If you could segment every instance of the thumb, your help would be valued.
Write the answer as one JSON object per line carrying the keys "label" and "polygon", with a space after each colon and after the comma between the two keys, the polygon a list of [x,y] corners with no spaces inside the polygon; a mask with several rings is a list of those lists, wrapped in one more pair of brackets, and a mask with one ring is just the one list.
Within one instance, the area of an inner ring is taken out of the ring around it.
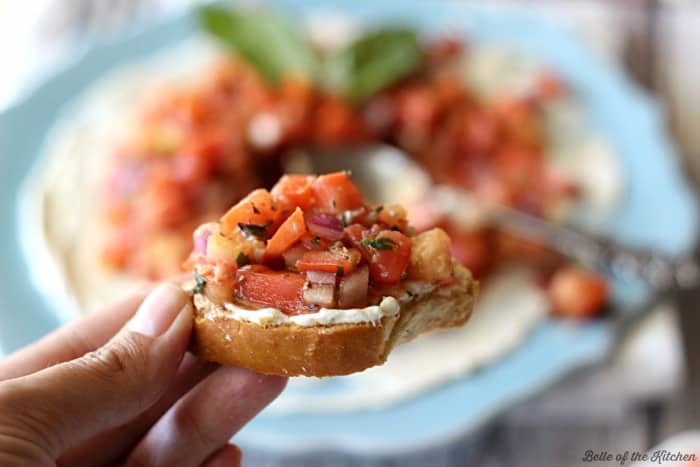
{"label": "thumb", "polygon": [[168,388],[187,349],[192,327],[192,311],[188,296],[178,287],[172,284],[163,284],[154,290],[142,304],[136,314],[121,332],[103,347],[78,359],[51,367],[37,373],[0,384],[0,416],[11,420],[0,420],[0,427],[9,423],[13,431],[43,447],[48,455],[53,458],[97,433],[121,425],[153,405]]}

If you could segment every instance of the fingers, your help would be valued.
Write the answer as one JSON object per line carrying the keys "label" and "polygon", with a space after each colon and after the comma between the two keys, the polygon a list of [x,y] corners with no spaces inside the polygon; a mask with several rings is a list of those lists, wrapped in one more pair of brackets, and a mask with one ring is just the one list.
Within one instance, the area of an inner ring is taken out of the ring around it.
{"label": "fingers", "polygon": [[188,296],[178,287],[171,284],[163,284],[147,297],[134,317],[120,333],[105,346],[76,360],[60,364],[31,375],[0,383],[0,418],[0,425],[9,425],[29,439],[33,439],[55,458],[61,453],[97,433],[123,424],[152,406],[169,388],[187,348],[192,328],[192,311]]}
{"label": "fingers", "polygon": [[[0,381],[33,373],[55,364],[72,360],[94,350],[103,345],[118,332],[134,313],[147,295],[154,288],[154,284],[150,284],[126,299],[80,318],[62,327],[31,345],[7,357],[0,362]],[[170,277],[167,281],[176,284],[181,284],[191,277],[191,273]]]}
{"label": "fingers", "polygon": [[55,364],[75,359],[102,346],[113,336],[117,333],[134,313],[145,297],[147,292],[143,291],[128,298],[101,311],[87,315],[55,331],[33,344],[15,353],[10,355],[0,362],[0,381],[33,373]]}
{"label": "fingers", "polygon": [[126,463],[127,466],[169,466],[173,465],[188,466],[198,466],[227,443],[236,432],[280,393],[286,384],[286,378],[259,375],[248,370],[230,367],[221,367],[181,399],[157,422],[134,450]]}
{"label": "fingers", "polygon": [[227,445],[215,452],[203,465],[203,467],[240,467],[242,463],[242,452],[238,447],[232,444],[227,444]]}
{"label": "fingers", "polygon": [[124,457],[124,453],[129,452],[145,434],[156,421],[181,397],[193,387],[216,369],[217,365],[200,360],[192,354],[187,353],[180,366],[176,378],[166,393],[148,410],[127,423],[111,430],[99,434],[66,453],[59,460],[58,465],[68,467],[111,466]]}

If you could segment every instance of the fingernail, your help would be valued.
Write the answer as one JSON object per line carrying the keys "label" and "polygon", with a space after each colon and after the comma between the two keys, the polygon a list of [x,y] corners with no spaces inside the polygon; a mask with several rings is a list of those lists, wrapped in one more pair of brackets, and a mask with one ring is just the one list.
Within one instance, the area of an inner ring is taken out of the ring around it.
{"label": "fingernail", "polygon": [[171,325],[182,309],[188,302],[189,299],[186,293],[179,287],[171,283],[163,283],[150,293],[139,308],[136,314],[129,322],[127,326],[129,330],[153,337],[163,334]]}

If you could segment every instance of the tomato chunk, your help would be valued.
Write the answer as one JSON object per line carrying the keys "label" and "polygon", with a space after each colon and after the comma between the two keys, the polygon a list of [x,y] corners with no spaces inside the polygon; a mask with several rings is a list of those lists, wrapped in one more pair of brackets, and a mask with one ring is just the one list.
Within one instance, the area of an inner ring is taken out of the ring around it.
{"label": "tomato chunk", "polygon": [[469,231],[460,231],[456,229],[450,229],[449,234],[452,240],[451,245],[451,252],[455,259],[467,268],[478,278],[483,277],[490,269],[493,265],[493,257],[494,247],[488,232],[483,230]]}
{"label": "tomato chunk", "polygon": [[408,225],[406,209],[400,205],[389,205],[383,207],[378,216],[379,220],[391,228],[396,227],[403,231],[407,228]]}
{"label": "tomato chunk", "polygon": [[300,245],[307,250],[326,250],[330,247],[331,242],[323,238],[313,235],[309,232],[308,232],[300,238]]}
{"label": "tomato chunk", "polygon": [[268,227],[276,223],[280,216],[281,212],[275,205],[271,195],[266,189],[256,189],[229,210],[221,219],[221,232],[225,235],[229,235],[241,224],[261,226]]}
{"label": "tomato chunk", "polygon": [[308,210],[311,206],[313,202],[313,196],[312,185],[316,179],[316,176],[306,175],[284,175],[271,190],[271,193],[274,198],[285,204],[288,208],[300,207],[304,210]]}
{"label": "tomato chunk", "polygon": [[274,258],[278,257],[302,237],[307,231],[304,219],[304,213],[298,206],[293,213],[284,221],[268,242],[266,247],[265,254],[265,258]]}
{"label": "tomato chunk", "polygon": [[349,173],[343,171],[320,176],[313,184],[312,188],[315,198],[315,207],[325,212],[332,213],[339,213],[360,208],[364,206],[363,196],[351,179]]}
{"label": "tomato chunk", "polygon": [[349,274],[354,270],[361,260],[361,255],[359,251],[353,248],[342,247],[331,251],[308,251],[297,261],[296,266],[301,271],[310,271],[310,270],[336,273],[341,276]]}
{"label": "tomato chunk", "polygon": [[405,278],[411,255],[412,247],[411,239],[402,233],[395,231],[389,231],[385,230],[378,233],[374,239],[367,238],[361,242],[364,255],[368,258],[369,264],[370,277],[372,282],[378,284],[395,284]]}
{"label": "tomato chunk", "polygon": [[278,308],[287,314],[296,314],[302,312],[304,308],[303,291],[305,280],[301,274],[285,271],[275,271],[260,265],[250,265],[239,269],[236,274],[236,282],[237,286],[236,297],[249,303]]}
{"label": "tomato chunk", "polygon": [[549,298],[555,315],[574,318],[590,318],[600,314],[607,300],[609,292],[605,279],[591,272],[576,266],[566,266],[557,271],[552,278],[548,291]]}
{"label": "tomato chunk", "polygon": [[346,237],[354,244],[357,245],[362,241],[365,228],[360,224],[351,224],[344,229]]}

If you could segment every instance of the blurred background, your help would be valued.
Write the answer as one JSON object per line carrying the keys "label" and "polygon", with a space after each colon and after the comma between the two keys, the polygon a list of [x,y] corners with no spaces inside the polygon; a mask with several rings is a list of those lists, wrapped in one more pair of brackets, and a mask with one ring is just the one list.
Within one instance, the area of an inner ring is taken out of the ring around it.
{"label": "blurred background", "polygon": [[[470,443],[469,460],[479,466],[559,466],[580,465],[585,451],[646,451],[672,436],[698,427],[700,341],[696,334],[700,327],[698,291],[689,291],[667,299],[628,330],[611,358],[594,368],[582,369],[496,418],[478,434],[476,448]],[[696,187],[700,176],[700,55],[697,50],[700,39],[700,4],[694,1],[628,0],[526,0],[518,1],[490,1],[488,6],[505,9],[526,6],[530,12],[576,32],[600,58],[622,69],[657,102],[666,115],[669,130],[683,158],[684,171]],[[56,68],[82,51],[90,42],[123,34],[126,29],[187,8],[192,2],[184,0],[0,0],[0,58],[3,64],[0,76],[0,109],[7,106]],[[465,448],[458,443],[449,449],[440,449],[411,460],[412,465],[465,465]],[[364,460],[328,454],[328,458],[290,459],[288,465],[364,465]],[[246,461],[251,465],[278,465],[263,453],[255,453]],[[688,450],[700,451],[700,437],[684,439]],[[381,459],[379,465],[408,465],[406,460]]]}

